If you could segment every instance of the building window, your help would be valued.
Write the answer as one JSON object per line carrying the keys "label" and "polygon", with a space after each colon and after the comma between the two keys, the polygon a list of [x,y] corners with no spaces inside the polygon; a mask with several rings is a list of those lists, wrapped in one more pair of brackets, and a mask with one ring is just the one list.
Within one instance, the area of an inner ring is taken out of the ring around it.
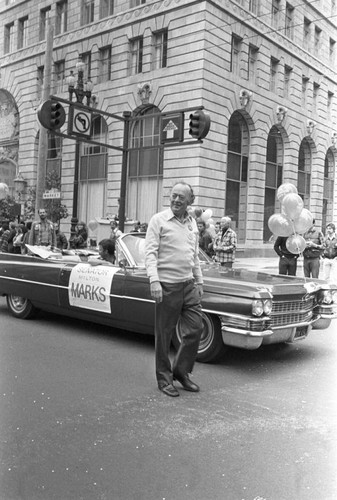
{"label": "building window", "polygon": [[315,83],[313,83],[313,113],[317,113],[317,108],[319,96],[319,92],[320,88],[319,84]]}
{"label": "building window", "polygon": [[84,63],[83,80],[84,83],[88,81],[91,81],[91,52],[86,52],[81,54],[80,53],[79,59]]}
{"label": "building window", "polygon": [[56,9],[55,30],[55,34],[58,35],[66,32],[67,30],[67,26],[68,4],[68,0],[64,0],[56,3]]}
{"label": "building window", "polygon": [[280,0],[272,0],[271,15],[272,13],[272,26],[276,28],[280,27],[279,26],[280,8]]}
{"label": "building window", "polygon": [[324,176],[323,199],[322,222],[322,227],[325,231],[326,223],[333,221],[333,210],[334,188],[334,178],[335,162],[335,158],[333,153],[331,149],[329,149],[325,157],[324,170]]}
{"label": "building window", "polygon": [[291,93],[291,86],[292,70],[293,72],[292,68],[286,65],[285,64],[284,73],[284,97],[289,98],[289,97]]}
{"label": "building window", "polygon": [[154,107],[142,109],[139,120],[135,121],[131,135],[131,148],[129,156],[127,208],[127,216],[139,221],[148,222],[153,214],[161,209],[162,203],[163,158],[163,149],[160,145],[160,121],[158,108]]}
{"label": "building window", "polygon": [[44,66],[41,66],[37,68],[37,96],[39,100],[42,96],[44,80]]}
{"label": "building window", "polygon": [[283,165],[284,147],[281,135],[277,127],[273,126],[269,133],[267,141],[266,164],[265,189],[264,223],[264,230],[263,239],[265,242],[269,241],[272,235],[268,226],[268,220],[275,212],[277,201],[277,189],[282,184],[283,178]]}
{"label": "building window", "polygon": [[232,218],[233,229],[237,232],[239,242],[245,242],[246,224],[247,200],[248,174],[249,138],[249,133],[246,121],[239,112],[234,112],[229,121],[228,134],[227,173],[226,190],[225,214]]}
{"label": "building window", "polygon": [[310,49],[310,45],[311,27],[311,22],[306,18],[304,18],[303,29],[303,46],[305,50],[309,50]]}
{"label": "building window", "polygon": [[145,4],[146,2],[146,0],[130,0],[130,8],[133,8],[142,4]]}
{"label": "building window", "polygon": [[57,93],[62,93],[64,89],[65,77],[65,61],[63,60],[61,61],[55,62],[54,67],[54,92]]}
{"label": "building window", "polygon": [[275,58],[271,57],[270,64],[270,91],[272,92],[276,92],[277,90],[277,83],[278,69],[279,61]]}
{"label": "building window", "polygon": [[86,25],[91,23],[94,22],[94,6],[95,4],[94,0],[82,0],[81,17],[81,26]]}
{"label": "building window", "polygon": [[[48,131],[47,133],[48,143],[47,155],[46,164],[46,175],[49,179],[53,179],[60,184],[61,179],[61,175],[62,151],[62,138],[56,135],[52,132]],[[60,186],[51,186],[53,187],[60,188]]]}
{"label": "building window", "polygon": [[254,14],[257,15],[258,15],[259,11],[259,0],[249,0],[249,11]]}
{"label": "building window", "polygon": [[239,77],[240,65],[240,60],[241,48],[242,38],[239,37],[233,34],[232,36],[231,47],[231,57],[230,70],[234,75],[238,75]]}
{"label": "building window", "polygon": [[138,37],[131,40],[130,41],[130,72],[132,75],[137,74],[142,72],[143,58],[143,37]]}
{"label": "building window", "polygon": [[334,96],[333,92],[330,92],[329,90],[327,97],[327,111],[328,119],[332,120],[332,112],[333,100]]}
{"label": "building window", "polygon": [[11,23],[6,25],[5,24],[4,39],[4,53],[6,54],[14,51],[15,50],[14,41],[14,22]]}
{"label": "building window", "polygon": [[40,16],[39,35],[39,39],[40,41],[45,40],[46,36],[47,23],[48,21],[51,17],[51,8],[50,6],[48,7],[40,10]]}
{"label": "building window", "polygon": [[298,193],[302,198],[305,206],[307,209],[310,205],[310,196],[311,174],[311,151],[309,143],[307,139],[303,139],[301,143],[299,152],[298,161],[298,186],[297,184]]}
{"label": "building window", "polygon": [[22,48],[27,47],[28,43],[28,16],[25,17],[18,20],[18,49]]}
{"label": "building window", "polygon": [[331,37],[329,40],[329,61],[332,66],[334,66],[335,62],[336,43]]}
{"label": "building window", "polygon": [[152,68],[155,69],[163,68],[167,66],[167,53],[168,35],[168,31],[169,30],[166,29],[153,33],[153,59]]}
{"label": "building window", "polygon": [[294,31],[294,21],[293,23],[294,15],[294,8],[288,3],[286,3],[285,22],[285,34],[288,38],[293,39]]}
{"label": "building window", "polygon": [[[103,217],[105,214],[107,177],[107,163],[108,155],[106,146],[95,145],[88,143],[82,143],[80,153],[79,184],[79,219],[84,221],[95,220],[95,217]],[[107,139],[108,128],[104,119],[100,116],[95,116],[92,122],[92,129],[91,140],[107,144]]]}
{"label": "building window", "polygon": [[302,85],[301,102],[302,108],[305,108],[307,105],[307,91],[309,79],[308,77],[302,76]]}
{"label": "building window", "polygon": [[252,83],[256,83],[257,79],[257,69],[258,53],[259,49],[256,47],[250,44],[249,46],[248,63],[248,80],[252,82]]}
{"label": "building window", "polygon": [[315,25],[314,43],[314,52],[315,56],[319,56],[321,43],[321,34],[322,30],[316,26]]}
{"label": "building window", "polygon": [[100,83],[108,81],[111,79],[111,46],[110,46],[99,49],[99,68],[98,83]]}
{"label": "building window", "polygon": [[101,0],[100,3],[100,19],[110,16],[114,14],[115,0]]}

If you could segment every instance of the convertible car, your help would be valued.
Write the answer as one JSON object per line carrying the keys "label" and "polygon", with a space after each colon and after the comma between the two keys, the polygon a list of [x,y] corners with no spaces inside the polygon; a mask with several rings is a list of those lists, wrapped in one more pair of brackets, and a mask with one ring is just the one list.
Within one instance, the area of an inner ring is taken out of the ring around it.
{"label": "convertible car", "polygon": [[[154,302],[150,294],[149,280],[146,275],[144,260],[145,235],[140,233],[123,234],[118,240],[116,251],[116,265],[90,265],[87,261],[89,251],[56,253],[40,247],[30,247],[31,255],[23,255],[0,253],[0,295],[6,296],[8,308],[15,317],[25,319],[33,317],[39,309],[86,320],[126,330],[148,334],[154,334]],[[276,275],[243,269],[227,269],[221,268],[200,251],[200,256],[204,278],[204,294],[202,302],[204,328],[197,359],[204,362],[214,361],[225,353],[229,346],[251,349],[257,349],[263,344],[291,342],[306,338],[312,328],[327,328],[333,318],[337,318],[337,287],[318,280]],[[178,322],[173,340],[174,346],[178,349],[181,337],[181,330]]]}

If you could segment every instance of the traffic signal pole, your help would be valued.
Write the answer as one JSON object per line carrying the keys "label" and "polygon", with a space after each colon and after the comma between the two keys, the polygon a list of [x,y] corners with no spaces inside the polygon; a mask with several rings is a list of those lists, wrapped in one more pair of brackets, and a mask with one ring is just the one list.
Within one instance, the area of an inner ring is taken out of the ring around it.
{"label": "traffic signal pole", "polygon": [[[48,130],[41,125],[40,124],[38,149],[37,172],[36,195],[35,214],[35,218],[38,219],[38,210],[42,207],[43,199],[43,193],[45,189],[46,167],[48,151]],[[53,30],[53,26],[50,19],[47,20],[46,41],[46,45],[44,65],[43,85],[42,102],[48,100],[50,95],[51,87],[52,62],[53,40],[54,33]]]}

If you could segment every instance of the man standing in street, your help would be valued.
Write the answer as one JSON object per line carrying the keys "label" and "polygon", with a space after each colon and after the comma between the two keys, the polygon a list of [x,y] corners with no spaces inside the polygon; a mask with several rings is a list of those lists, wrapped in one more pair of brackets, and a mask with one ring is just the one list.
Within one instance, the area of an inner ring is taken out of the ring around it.
{"label": "man standing in street", "polygon": [[324,261],[324,279],[332,282],[337,284],[337,236],[335,230],[335,226],[332,222],[326,225],[326,234],[324,242],[324,251],[323,255]]}
{"label": "man standing in street", "polygon": [[[182,181],[173,186],[170,197],[170,208],[154,215],[150,220],[146,236],[145,264],[150,281],[151,295],[156,302],[155,313],[155,338],[156,376],[159,389],[165,394],[174,397],[180,395],[173,383],[174,379],[178,380],[185,390],[195,392],[200,390],[199,386],[190,380],[189,375],[192,371],[197,353],[203,326],[201,305],[202,289],[203,280],[198,255],[198,232],[196,221],[187,213],[187,207],[193,203],[194,199],[193,191],[190,185]],[[181,344],[172,365],[169,356],[170,346],[173,333],[179,319],[181,328]]]}
{"label": "man standing in street", "polygon": [[29,240],[28,245],[35,245],[56,247],[56,234],[54,225],[51,221],[47,219],[47,211],[43,208],[39,208],[38,212],[40,220],[33,222],[29,235]]}
{"label": "man standing in street", "polygon": [[324,246],[324,237],[323,233],[315,228],[315,220],[313,220],[313,225],[303,236],[306,241],[306,246],[303,252],[303,264],[304,276],[306,277],[319,278],[320,261],[320,257],[322,253]]}
{"label": "man standing in street", "polygon": [[297,261],[298,255],[292,253],[288,250],[286,245],[287,237],[278,236],[275,242],[274,247],[275,252],[279,255],[279,274],[292,276],[296,276],[297,265]]}
{"label": "man standing in street", "polygon": [[232,268],[235,260],[235,253],[237,245],[237,236],[235,232],[231,227],[231,217],[222,217],[220,223],[221,231],[217,235],[214,240],[213,247],[215,254],[215,260],[220,263],[221,266],[229,268]]}

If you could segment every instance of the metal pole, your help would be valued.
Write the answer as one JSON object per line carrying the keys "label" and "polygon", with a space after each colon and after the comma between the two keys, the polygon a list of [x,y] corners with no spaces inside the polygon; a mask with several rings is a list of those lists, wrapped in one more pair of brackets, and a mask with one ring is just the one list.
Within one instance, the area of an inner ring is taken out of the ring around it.
{"label": "metal pole", "polygon": [[124,233],[125,217],[125,202],[126,196],[127,174],[128,159],[129,145],[129,125],[131,114],[130,110],[123,112],[124,122],[123,150],[122,156],[121,177],[119,208],[118,216],[119,218],[119,229]]}
{"label": "metal pole", "polygon": [[[36,192],[35,217],[38,220],[38,209],[43,205],[43,193],[45,189],[46,165],[48,153],[48,131],[40,124],[38,151],[37,173]],[[42,102],[48,100],[51,92],[52,59],[54,30],[50,19],[47,19],[46,40],[46,44],[44,64],[43,86],[42,95]]]}

